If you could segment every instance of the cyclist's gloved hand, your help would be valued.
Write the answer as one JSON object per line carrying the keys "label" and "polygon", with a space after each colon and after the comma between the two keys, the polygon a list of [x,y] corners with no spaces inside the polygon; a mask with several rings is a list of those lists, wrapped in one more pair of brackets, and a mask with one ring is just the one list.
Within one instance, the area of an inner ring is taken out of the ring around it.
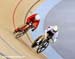
{"label": "cyclist's gloved hand", "polygon": [[33,32],[35,29],[32,29]]}

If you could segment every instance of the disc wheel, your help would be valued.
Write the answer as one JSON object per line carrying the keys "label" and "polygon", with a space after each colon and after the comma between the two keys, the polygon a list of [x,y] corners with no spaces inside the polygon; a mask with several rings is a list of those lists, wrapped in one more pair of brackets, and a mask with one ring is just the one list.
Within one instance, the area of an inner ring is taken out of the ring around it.
{"label": "disc wheel", "polygon": [[32,44],[31,48],[32,47],[33,48],[37,46],[37,44],[36,39]]}
{"label": "disc wheel", "polygon": [[18,38],[19,38],[25,34],[22,32],[18,32],[15,37]]}
{"label": "disc wheel", "polygon": [[33,48],[37,46],[39,44],[36,44],[40,42],[38,42],[40,38],[40,41],[42,39],[42,35],[40,36],[33,42],[31,47]]}

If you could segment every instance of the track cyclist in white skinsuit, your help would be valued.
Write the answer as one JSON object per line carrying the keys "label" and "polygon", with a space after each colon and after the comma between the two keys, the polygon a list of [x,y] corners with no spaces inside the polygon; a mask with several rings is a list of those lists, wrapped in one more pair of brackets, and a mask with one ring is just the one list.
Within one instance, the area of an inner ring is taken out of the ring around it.
{"label": "track cyclist in white skinsuit", "polygon": [[49,26],[45,31],[45,39],[48,37],[52,38],[50,40],[50,42],[55,43],[57,39],[58,35],[58,26],[56,25],[54,26]]}
{"label": "track cyclist in white skinsuit", "polygon": [[45,30],[45,34],[40,36],[33,42],[31,47],[33,48],[40,45],[42,42],[42,41],[47,40],[49,40],[50,43],[55,43],[57,39],[58,35],[58,26],[56,25],[54,26],[50,26]]}

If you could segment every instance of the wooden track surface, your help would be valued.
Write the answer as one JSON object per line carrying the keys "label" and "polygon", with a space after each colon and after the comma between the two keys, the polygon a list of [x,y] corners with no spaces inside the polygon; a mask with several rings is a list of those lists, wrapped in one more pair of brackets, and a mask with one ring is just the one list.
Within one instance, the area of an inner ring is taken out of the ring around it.
{"label": "wooden track surface", "polygon": [[[40,6],[38,5],[44,1],[42,0],[41,1],[39,0],[37,4],[35,4],[37,1],[38,0],[33,0],[35,1],[31,0],[27,1],[29,0],[0,0],[0,59],[31,59],[29,58],[34,59],[47,59],[45,55],[41,54],[37,54],[30,46],[31,46],[32,42],[31,43],[32,39],[31,36],[29,32],[22,37],[18,39],[15,39],[13,32],[13,31],[15,28],[24,24],[25,18],[26,17],[32,13],[29,12],[33,12],[37,7],[38,6]],[[35,6],[32,5],[34,4]],[[28,11],[28,15],[27,13]],[[32,7],[34,8],[31,8]],[[32,10],[29,10],[30,9]]]}

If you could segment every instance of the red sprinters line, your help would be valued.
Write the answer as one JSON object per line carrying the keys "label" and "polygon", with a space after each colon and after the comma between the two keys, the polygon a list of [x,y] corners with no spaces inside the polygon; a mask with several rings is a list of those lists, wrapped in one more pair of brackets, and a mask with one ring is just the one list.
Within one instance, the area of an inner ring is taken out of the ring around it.
{"label": "red sprinters line", "polygon": [[13,17],[12,15],[13,23],[14,28],[16,28],[15,21],[15,14],[18,7],[22,1],[23,0],[20,0],[17,4],[13,12]]}

